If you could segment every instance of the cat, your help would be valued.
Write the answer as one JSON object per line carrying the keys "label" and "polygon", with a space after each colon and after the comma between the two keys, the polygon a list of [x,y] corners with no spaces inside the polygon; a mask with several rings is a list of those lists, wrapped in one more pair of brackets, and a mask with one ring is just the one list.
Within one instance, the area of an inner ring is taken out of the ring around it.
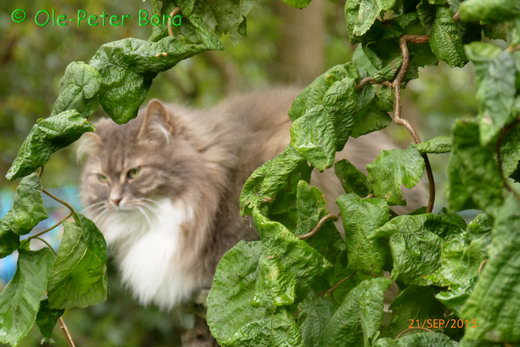
{"label": "cat", "polygon": [[[96,132],[83,135],[79,152],[88,154],[81,178],[81,199],[86,208],[85,213],[94,220],[103,233],[119,267],[123,281],[142,304],[154,304],[167,310],[189,299],[198,289],[210,287],[216,265],[223,254],[240,240],[254,240],[257,235],[249,220],[239,215],[239,194],[244,181],[258,166],[281,153],[290,140],[288,110],[299,90],[295,88],[274,88],[267,91],[259,91],[234,96],[212,108],[205,110],[195,110],[153,99],[143,108],[135,119],[121,126],[108,119],[102,119],[96,123]],[[344,150],[338,153],[337,158],[347,158],[361,170],[383,150],[397,147],[383,131],[372,134],[349,140]],[[325,193],[331,211],[338,212],[333,200],[344,191],[331,169],[321,173],[313,173],[312,181]],[[420,187],[412,194],[406,194],[411,209],[425,202],[424,187]]]}

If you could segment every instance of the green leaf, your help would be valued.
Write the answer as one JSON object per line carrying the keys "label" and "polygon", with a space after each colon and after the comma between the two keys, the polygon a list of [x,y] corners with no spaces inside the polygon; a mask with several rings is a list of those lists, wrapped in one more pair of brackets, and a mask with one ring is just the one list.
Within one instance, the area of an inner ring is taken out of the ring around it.
{"label": "green leaf", "polygon": [[327,112],[323,106],[317,106],[307,111],[302,117],[297,119],[292,123],[291,130],[291,144],[296,151],[310,162],[312,166],[322,171],[333,165],[335,159],[336,147],[336,140],[332,116]]}
{"label": "green leaf", "polygon": [[36,252],[24,251],[20,251],[17,268],[15,275],[5,288],[0,293],[0,342],[14,345],[24,338],[32,327],[35,321],[40,304],[40,301],[45,292],[47,285],[47,279],[55,257],[51,250],[44,248]]}
{"label": "green leaf", "polygon": [[435,281],[437,285],[455,288],[459,286],[464,287],[469,287],[478,275],[479,266],[484,259],[485,253],[482,249],[486,242],[485,238],[477,238],[470,241],[458,235],[448,239],[442,244],[441,257],[441,266],[434,275]]}
{"label": "green leaf", "polygon": [[[215,36],[215,39],[224,34],[229,32],[232,36],[244,36],[245,32],[246,16],[254,4],[255,0],[220,0],[204,1],[182,0],[178,0],[174,3],[182,9],[183,23],[179,28],[180,32],[187,37],[194,35],[192,26],[198,35],[210,35]],[[162,13],[169,14],[175,5]],[[295,1],[305,1],[303,0],[292,0]]]}
{"label": "green leaf", "polygon": [[461,24],[453,20],[453,14],[449,8],[438,6],[436,10],[436,16],[432,26],[431,35],[429,42],[432,51],[438,59],[444,61],[452,67],[461,67],[465,65],[467,61],[464,51],[463,42],[463,28]]}
{"label": "green leaf", "polygon": [[378,331],[383,319],[383,307],[384,301],[383,296],[385,292],[391,284],[391,279],[382,277],[372,279],[363,281],[348,293],[341,305],[330,319],[326,325],[320,340],[319,346],[354,346],[369,345],[377,336]]}
{"label": "green leaf", "polygon": [[371,27],[383,10],[384,11],[390,10],[396,4],[396,0],[370,0],[366,1],[360,0],[354,0],[350,1],[347,1],[345,7],[345,17],[347,25],[347,31],[350,38],[358,37],[366,33]]}
{"label": "green leaf", "polygon": [[[356,83],[354,79],[350,77],[347,77],[332,84],[323,97],[323,105],[327,113],[331,115],[331,119],[334,126],[334,136],[336,144],[336,150],[339,151],[343,149],[349,137],[353,126],[356,108],[357,107],[356,102],[358,98],[355,87]],[[363,94],[358,97],[361,99],[365,96]],[[366,87],[361,93],[367,89]]]}
{"label": "green leaf", "polygon": [[23,178],[20,182],[16,190],[12,209],[0,220],[0,233],[5,233],[12,232],[18,235],[24,235],[28,233],[41,221],[48,217],[43,204],[43,200],[41,195],[42,191],[42,186],[38,174],[35,173]]}
{"label": "green leaf", "polygon": [[377,340],[373,347],[416,347],[424,346],[447,347],[457,347],[458,343],[454,341],[450,340],[450,338],[444,334],[432,332],[419,332],[415,333],[410,333],[396,340],[392,340],[391,338],[385,338]]}
{"label": "green leaf", "polygon": [[327,92],[336,82],[341,81],[347,77],[354,79],[358,79],[356,68],[350,63],[345,64],[336,65],[317,78],[300,93],[294,100],[289,110],[289,117],[294,121],[309,111],[309,110],[318,105],[322,105],[325,96]]}
{"label": "green leaf", "polygon": [[0,258],[6,257],[12,253],[18,248],[20,244],[20,240],[18,235],[7,229],[0,229]]}
{"label": "green leaf", "polygon": [[389,112],[393,110],[393,108],[395,97],[394,88],[386,86],[382,86],[378,94],[377,95],[377,105],[380,110],[385,112]]}
{"label": "green leaf", "polygon": [[450,208],[454,210],[459,210],[477,208],[487,211],[501,205],[503,200],[502,193],[503,184],[494,155],[494,146],[481,146],[480,141],[479,128],[477,123],[471,120],[458,120],[453,130],[453,141],[452,150],[448,165],[448,176],[449,180],[448,199]]}
{"label": "green leaf", "polygon": [[502,165],[502,169],[506,177],[514,177],[517,182],[520,182],[520,177],[517,175],[520,174],[520,124],[516,124],[515,126],[510,129],[503,141],[500,151],[501,151]]}
{"label": "green leaf", "polygon": [[490,251],[490,258],[479,278],[474,290],[467,301],[463,309],[463,319],[476,319],[478,323],[477,328],[466,329],[465,340],[485,340],[497,342],[507,342],[514,343],[520,341],[520,326],[518,322],[518,315],[520,311],[520,263],[520,213],[520,203],[511,193],[498,213],[493,229],[492,247]]}
{"label": "green leaf", "polygon": [[370,193],[371,189],[366,176],[362,173],[353,165],[347,160],[343,159],[335,163],[335,173],[339,180],[343,188],[346,193],[355,193],[361,197],[365,197]]}
{"label": "green leaf", "polygon": [[106,244],[103,236],[94,223],[82,215],[77,215],[75,223],[69,222],[64,223],[64,235],[58,252],[58,256],[49,279],[48,296],[52,308],[64,308],[85,307],[99,303],[105,300],[107,295],[106,260]]}
{"label": "green leaf", "polygon": [[368,273],[374,275],[380,274],[390,259],[390,252],[385,240],[378,239],[376,240],[367,238],[369,233],[385,224],[390,219],[390,210],[387,204],[383,199],[377,198],[372,198],[364,199],[354,194],[340,195],[336,202],[340,208],[345,234],[349,266],[353,270]]}
{"label": "green leaf", "polygon": [[308,295],[298,304],[299,314],[298,319],[303,340],[305,345],[310,347],[319,346],[319,339],[328,321],[337,309],[337,305],[331,297],[326,297],[318,295]]}
{"label": "green leaf", "polygon": [[444,319],[444,310],[441,304],[436,300],[435,295],[436,290],[432,287],[424,287],[410,286],[401,291],[397,297],[390,306],[392,317],[388,332],[390,336],[395,336],[409,327],[411,321],[419,320],[420,323],[428,319]]}
{"label": "green leaf", "polygon": [[265,163],[254,171],[245,183],[242,189],[240,197],[241,213],[244,215],[250,215],[254,207],[273,202],[281,191],[292,187],[290,182],[294,182],[294,189],[300,180],[309,180],[311,170],[305,159],[301,156],[289,145],[282,153],[273,159]]}
{"label": "green leaf", "polygon": [[379,130],[386,128],[391,122],[390,116],[385,112],[380,110],[378,106],[373,104],[371,104],[364,109],[360,111],[356,112],[354,119],[354,124],[352,128],[350,136],[356,138],[363,135]]}
{"label": "green leaf", "polygon": [[451,137],[447,136],[438,136],[422,142],[417,145],[417,149],[422,153],[446,153],[451,151],[452,141]]}
{"label": "green leaf", "polygon": [[54,104],[52,109],[51,116],[73,108],[85,118],[91,115],[97,106],[98,102],[96,97],[101,85],[101,77],[96,69],[83,62],[72,62],[67,67],[64,75],[60,83],[60,90],[59,95]]}
{"label": "green leaf", "polygon": [[465,21],[472,21],[479,22],[477,21],[492,22],[502,22],[513,19],[518,16],[520,16],[520,3],[515,0],[467,0],[462,3],[459,9],[460,13],[460,18]]}
{"label": "green leaf", "polygon": [[403,185],[407,188],[413,188],[420,180],[424,171],[424,160],[415,146],[412,146],[405,150],[398,149],[390,150],[383,150],[374,161],[367,165],[368,179],[373,188],[375,196],[384,198],[390,205],[405,205],[406,203],[402,195],[401,186]]}
{"label": "green leaf", "polygon": [[293,7],[298,8],[304,8],[308,6],[311,2],[311,0],[283,0],[284,2]]}
{"label": "green leaf", "polygon": [[258,274],[257,268],[262,249],[261,242],[249,242],[241,241],[222,257],[217,267],[212,286],[207,297],[208,308],[207,315],[207,321],[212,334],[221,345],[227,345],[237,331],[250,322],[261,320],[266,316],[266,309],[262,307],[253,307],[251,303],[255,293],[254,289]]}
{"label": "green leaf", "polygon": [[490,143],[504,126],[513,120],[517,116],[512,112],[514,106],[516,90],[515,89],[515,62],[512,55],[504,50],[503,52],[492,45],[487,43],[476,42],[466,46],[467,55],[474,64],[477,77],[477,99],[479,103],[480,131],[480,140],[483,145]]}
{"label": "green leaf", "polygon": [[292,315],[286,310],[282,310],[261,320],[253,321],[243,326],[225,346],[250,347],[292,346],[297,347],[303,347],[303,341],[298,327]]}
{"label": "green leaf", "polygon": [[38,313],[36,317],[36,323],[38,326],[42,335],[47,338],[51,338],[54,327],[59,318],[63,315],[64,311],[63,309],[55,309],[51,308],[48,299],[41,301],[40,306]]}
{"label": "green leaf", "polygon": [[[156,42],[147,41],[134,38],[128,38],[103,44],[88,63],[97,70],[101,76],[101,88],[99,92],[99,100],[104,109],[111,118],[120,125],[136,117],[139,108],[146,97],[149,88],[154,77],[160,72],[170,69],[180,61],[203,51],[214,49],[221,49],[221,44],[214,37],[204,37],[200,40],[190,41],[184,36],[168,36]],[[184,12],[186,8],[182,7]]]}
{"label": "green leaf", "polygon": [[374,232],[371,238],[386,237],[390,236],[390,245],[393,261],[392,278],[407,285],[420,285],[425,286],[435,283],[433,275],[441,265],[441,254],[443,238],[452,235],[456,235],[461,232],[460,225],[447,216],[427,213],[418,215],[403,215],[395,217]]}
{"label": "green leaf", "polygon": [[[317,225],[321,219],[329,214],[324,195],[318,188],[311,186],[303,180],[298,183],[296,200],[297,212],[297,221],[295,229],[296,236],[306,234],[312,231]],[[309,238],[305,240],[309,245],[315,249],[329,261],[334,262],[339,253],[345,249],[345,244],[333,221],[330,220],[321,226],[318,232],[319,236]]]}
{"label": "green leaf", "polygon": [[95,130],[94,126],[86,120],[75,110],[69,110],[44,119],[39,118],[22,145],[15,159],[6,175],[7,179],[11,180],[29,175],[48,161],[52,153],[76,141],[83,133]]}
{"label": "green leaf", "polygon": [[295,302],[297,296],[301,297],[305,295],[316,278],[323,274],[325,270],[332,265],[313,248],[292,233],[280,223],[272,221],[263,215],[255,208],[253,212],[253,220],[262,241],[262,254],[259,261],[258,272],[258,280],[256,286],[256,293],[253,301],[254,305],[272,308],[291,305]]}

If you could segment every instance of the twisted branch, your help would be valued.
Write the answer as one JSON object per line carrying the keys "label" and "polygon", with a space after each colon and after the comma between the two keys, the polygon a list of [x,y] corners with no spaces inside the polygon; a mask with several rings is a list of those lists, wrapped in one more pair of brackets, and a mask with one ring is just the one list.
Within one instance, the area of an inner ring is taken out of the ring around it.
{"label": "twisted branch", "polygon": [[330,220],[337,221],[338,219],[339,218],[335,215],[330,213],[329,214],[320,219],[320,220],[315,227],[315,228],[308,233],[307,234],[299,235],[297,236],[301,239],[307,239],[315,235],[326,222]]}
{"label": "twisted branch", "polygon": [[[407,47],[408,42],[415,43],[427,43],[430,37],[429,35],[404,35],[400,38],[399,42],[402,58],[402,63],[396,78],[392,83],[392,87],[394,88],[395,99],[394,104],[394,111],[392,116],[393,122],[407,129],[416,145],[421,142],[421,140],[415,128],[405,119],[401,117],[401,84],[408,70],[410,60],[408,46]],[[426,154],[422,154],[425,164],[429,185],[429,197],[427,207],[427,212],[432,212],[435,200],[435,183],[431,166],[428,156]]]}

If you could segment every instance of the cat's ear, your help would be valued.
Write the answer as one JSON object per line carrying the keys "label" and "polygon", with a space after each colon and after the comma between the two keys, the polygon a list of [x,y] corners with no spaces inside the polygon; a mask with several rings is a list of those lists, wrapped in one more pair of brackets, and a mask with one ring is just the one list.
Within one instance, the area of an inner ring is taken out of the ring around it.
{"label": "cat's ear", "polygon": [[172,123],[172,120],[168,111],[163,103],[157,99],[152,99],[148,103],[144,112],[144,118],[138,133],[138,140],[159,141],[164,141],[168,142],[170,140],[175,129]]}
{"label": "cat's ear", "polygon": [[97,156],[98,153],[102,145],[102,141],[98,134],[91,132],[85,132],[80,138],[77,145],[76,152],[77,160],[79,161],[83,160],[87,156]]}

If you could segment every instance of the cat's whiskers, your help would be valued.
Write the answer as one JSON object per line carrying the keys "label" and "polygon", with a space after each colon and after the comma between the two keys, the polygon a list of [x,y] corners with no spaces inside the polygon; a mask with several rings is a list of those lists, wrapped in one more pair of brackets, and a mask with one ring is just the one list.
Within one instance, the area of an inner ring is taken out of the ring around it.
{"label": "cat's whiskers", "polygon": [[147,223],[149,228],[153,227],[150,219],[146,212],[146,210],[141,206],[143,205],[136,205],[137,210],[143,215]]}
{"label": "cat's whiskers", "polygon": [[92,209],[98,207],[102,207],[105,203],[105,201],[100,201],[89,205],[82,209],[80,213],[84,213],[90,209]]}
{"label": "cat's whiskers", "polygon": [[154,205],[156,206],[154,207],[160,208],[160,207],[159,203],[154,200],[149,198],[143,198],[145,197],[141,198],[142,201],[153,204]]}

